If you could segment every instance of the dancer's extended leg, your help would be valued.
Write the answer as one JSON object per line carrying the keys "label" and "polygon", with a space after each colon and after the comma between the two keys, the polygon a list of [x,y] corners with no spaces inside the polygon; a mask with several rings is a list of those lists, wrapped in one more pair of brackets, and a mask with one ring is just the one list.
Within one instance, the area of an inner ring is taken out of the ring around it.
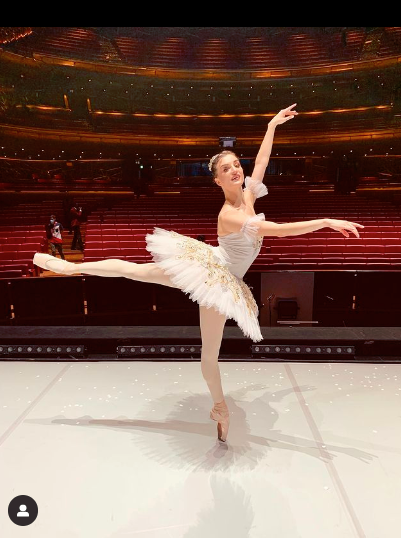
{"label": "dancer's extended leg", "polygon": [[67,275],[81,274],[86,274],[107,277],[123,277],[144,282],[160,284],[170,287],[176,287],[171,280],[169,275],[166,274],[163,269],[153,262],[140,264],[118,259],[109,259],[92,262],[74,263],[56,259],[45,254],[37,253],[34,257],[34,263],[48,270]]}
{"label": "dancer's extended leg", "polygon": [[95,262],[86,262],[79,264],[74,264],[77,273],[81,273],[109,277],[123,277],[144,282],[160,284],[170,287],[176,287],[173,283],[168,275],[154,262],[140,264],[117,259],[108,259]]}

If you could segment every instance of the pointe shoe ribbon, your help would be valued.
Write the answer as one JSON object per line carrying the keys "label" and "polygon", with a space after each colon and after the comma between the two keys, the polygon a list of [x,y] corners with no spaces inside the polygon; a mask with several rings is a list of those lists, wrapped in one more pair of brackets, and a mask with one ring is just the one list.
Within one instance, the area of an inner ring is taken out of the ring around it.
{"label": "pointe shoe ribbon", "polygon": [[61,274],[69,274],[67,269],[71,263],[65,260],[54,258],[56,257],[43,253],[35,253],[33,260],[34,264],[44,269]]}
{"label": "pointe shoe ribbon", "polygon": [[218,440],[225,442],[227,437],[229,426],[230,419],[229,412],[228,408],[224,400],[222,402],[214,404],[214,405],[210,413],[210,418],[218,422],[217,426],[218,436]]}

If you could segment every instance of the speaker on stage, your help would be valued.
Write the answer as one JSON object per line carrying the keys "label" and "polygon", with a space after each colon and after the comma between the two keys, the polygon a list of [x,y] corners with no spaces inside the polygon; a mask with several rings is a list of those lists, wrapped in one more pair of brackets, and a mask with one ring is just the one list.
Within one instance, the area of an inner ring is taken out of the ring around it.
{"label": "speaker on stage", "polygon": [[276,307],[278,314],[278,320],[296,320],[297,318],[299,308],[298,303],[296,298],[282,298],[278,297],[276,300]]}

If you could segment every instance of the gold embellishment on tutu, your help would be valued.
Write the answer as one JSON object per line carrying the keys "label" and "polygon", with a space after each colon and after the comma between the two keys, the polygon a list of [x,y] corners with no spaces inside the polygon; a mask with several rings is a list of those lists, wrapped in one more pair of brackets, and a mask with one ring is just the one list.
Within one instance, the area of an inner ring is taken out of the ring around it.
{"label": "gold embellishment on tutu", "polygon": [[263,235],[262,237],[256,236],[254,241],[253,244],[252,244],[255,249],[260,249],[262,245],[263,241]]}
{"label": "gold embellishment on tutu", "polygon": [[183,253],[176,256],[176,259],[184,259],[198,262],[202,266],[208,270],[208,279],[204,283],[210,287],[219,284],[223,287],[224,291],[230,290],[236,303],[240,302],[241,296],[244,298],[249,314],[257,315],[258,309],[256,302],[251,291],[244,281],[231,273],[226,266],[219,261],[214,255],[211,246],[204,243],[193,238],[185,236],[174,231],[170,231],[171,235],[183,240],[177,244],[183,249]]}
{"label": "gold embellishment on tutu", "polygon": [[255,242],[255,248],[260,249],[262,245],[263,241],[263,236],[259,237],[258,237]]}
{"label": "gold embellishment on tutu", "polygon": [[238,279],[238,282],[243,293],[248,310],[248,312],[254,314],[256,317],[258,310],[258,308],[255,300],[251,291],[244,281],[242,279]]}

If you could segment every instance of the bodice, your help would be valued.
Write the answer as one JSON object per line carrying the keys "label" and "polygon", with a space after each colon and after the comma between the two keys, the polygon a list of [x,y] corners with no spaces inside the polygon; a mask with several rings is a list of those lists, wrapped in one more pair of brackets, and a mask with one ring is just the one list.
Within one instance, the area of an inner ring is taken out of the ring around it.
{"label": "bodice", "polygon": [[[218,246],[214,247],[215,253],[227,266],[231,273],[240,278],[243,277],[258,255],[260,251],[263,241],[263,237],[258,235],[258,228],[254,222],[266,220],[264,213],[260,213],[253,216],[249,216],[244,223],[240,231],[222,236],[218,236]],[[245,179],[245,189],[251,190],[257,198],[265,195],[269,192],[264,184],[247,176]]]}

